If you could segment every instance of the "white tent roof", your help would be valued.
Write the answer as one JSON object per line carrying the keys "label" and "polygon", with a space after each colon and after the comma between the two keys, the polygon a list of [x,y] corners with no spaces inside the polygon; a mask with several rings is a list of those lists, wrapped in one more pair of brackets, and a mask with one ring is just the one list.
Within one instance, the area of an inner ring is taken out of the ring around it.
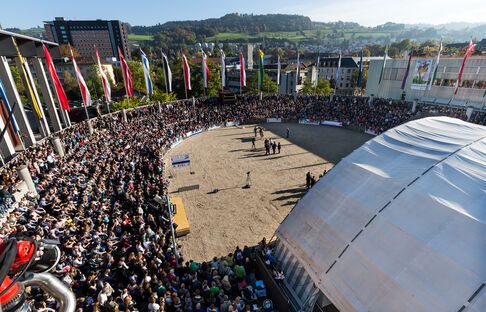
{"label": "white tent roof", "polygon": [[[340,311],[459,311],[464,304],[464,311],[486,311],[486,287],[480,288],[486,281],[486,127],[446,117],[432,117],[409,122],[390,130],[366,143],[344,159],[323,178],[302,198],[276,232],[280,240],[302,264],[315,283]],[[477,292],[476,296],[469,302],[467,301]]]}

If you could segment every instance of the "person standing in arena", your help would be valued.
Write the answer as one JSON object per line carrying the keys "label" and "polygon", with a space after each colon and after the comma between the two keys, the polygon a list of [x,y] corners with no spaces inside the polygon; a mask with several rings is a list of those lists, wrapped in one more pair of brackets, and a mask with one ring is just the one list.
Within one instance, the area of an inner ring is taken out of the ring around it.
{"label": "person standing in arena", "polygon": [[276,151],[277,145],[275,141],[273,141],[272,146],[273,155],[274,154],[276,154]]}
{"label": "person standing in arena", "polygon": [[311,185],[311,176],[310,172],[307,172],[306,177],[306,185],[307,189],[310,189]]}
{"label": "person standing in arena", "polygon": [[279,141],[277,145],[278,153],[279,155],[281,152],[281,144]]}
{"label": "person standing in arena", "polygon": [[253,137],[252,140],[252,149],[255,150],[256,148],[255,141],[255,137]]}

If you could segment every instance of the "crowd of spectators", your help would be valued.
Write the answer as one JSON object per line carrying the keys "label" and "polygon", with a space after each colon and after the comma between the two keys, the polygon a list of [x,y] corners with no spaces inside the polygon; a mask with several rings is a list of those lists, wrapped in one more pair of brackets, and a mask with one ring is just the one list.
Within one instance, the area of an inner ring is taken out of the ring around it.
{"label": "crowd of spectators", "polygon": [[[238,249],[227,256],[200,263],[185,261],[182,255],[176,254],[170,235],[169,218],[163,214],[167,207],[150,204],[154,196],[167,196],[168,181],[164,174],[163,155],[172,143],[187,133],[231,121],[250,122],[269,118],[329,120],[341,121],[345,125],[380,133],[414,117],[409,103],[376,99],[370,104],[366,98],[349,97],[300,97],[295,100],[291,97],[266,96],[261,100],[256,96],[238,97],[235,105],[223,105],[207,100],[181,101],[168,104],[147,106],[127,112],[127,122],[123,122],[122,113],[104,116],[91,121],[95,132],[90,134],[86,123],[80,123],[58,134],[65,149],[65,157],[58,157],[48,139],[27,149],[3,167],[1,173],[0,188],[7,193],[14,193],[20,180],[16,172],[18,166],[27,164],[38,194],[28,193],[17,203],[0,228],[0,239],[17,234],[27,235],[38,239],[47,238],[59,240],[63,254],[55,272],[60,279],[74,290],[78,299],[78,311],[248,311],[254,298],[251,288],[255,281],[255,252],[250,248]],[[420,107],[417,112],[450,115],[464,119],[466,110]],[[41,310],[54,304],[50,298],[34,291],[35,308]],[[472,121],[484,123],[486,114],[476,112]]]}
{"label": "crowd of spectators", "polygon": [[[172,142],[189,131],[194,131],[232,119],[231,110],[188,101],[163,106],[160,110],[157,105],[127,112],[128,122],[123,122],[121,113],[107,116],[92,121],[95,132],[91,135],[85,123],[76,125],[60,134],[66,152],[63,158],[57,157],[49,142],[45,141],[25,151],[2,170],[2,186],[13,192],[17,179],[15,172],[17,166],[26,163],[32,176],[38,194],[29,193],[19,202],[0,231],[0,237],[19,234],[41,239],[46,238],[58,240],[64,253],[54,273],[76,293],[79,311],[246,311],[255,299],[250,287],[255,281],[255,252],[246,246],[243,250],[238,248],[230,255],[201,263],[186,260],[176,252],[171,240],[168,216],[164,215],[165,207],[155,205],[150,201],[156,196],[165,196],[169,184],[164,175],[163,155]],[[52,299],[35,291],[31,295],[35,309],[54,308]]]}

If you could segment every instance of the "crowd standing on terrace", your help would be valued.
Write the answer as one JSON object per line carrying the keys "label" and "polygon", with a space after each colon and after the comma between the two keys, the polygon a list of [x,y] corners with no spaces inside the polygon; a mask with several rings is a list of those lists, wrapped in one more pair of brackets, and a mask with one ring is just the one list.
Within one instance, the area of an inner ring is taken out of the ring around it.
{"label": "crowd standing on terrace", "polygon": [[[257,95],[238,97],[236,104],[223,105],[210,101],[185,101],[143,107],[127,112],[127,122],[123,122],[121,113],[104,116],[92,121],[95,132],[90,134],[86,123],[80,123],[58,134],[65,148],[65,157],[59,158],[47,140],[27,149],[1,169],[0,187],[3,192],[13,194],[20,180],[16,172],[18,166],[27,164],[38,194],[29,193],[13,206],[13,211],[4,212],[4,220],[0,228],[0,239],[13,235],[27,235],[37,239],[48,238],[58,240],[63,254],[55,273],[62,281],[73,289],[78,300],[78,311],[249,311],[255,298],[252,288],[255,284],[255,251],[249,247],[237,248],[231,254],[201,263],[186,260],[173,249],[168,218],[164,213],[166,207],[150,204],[154,197],[167,195],[168,181],[164,174],[163,155],[173,142],[188,132],[199,130],[230,121],[257,122],[269,118],[328,120],[340,121],[347,126],[380,133],[421,114],[440,114],[466,119],[465,110],[422,106],[413,114],[409,103],[375,99],[371,105],[366,98],[344,97],[304,97],[297,98],[269,96],[260,101]],[[56,307],[52,299],[33,290],[31,294],[35,311]],[[486,124],[485,113],[474,113],[472,122]]]}

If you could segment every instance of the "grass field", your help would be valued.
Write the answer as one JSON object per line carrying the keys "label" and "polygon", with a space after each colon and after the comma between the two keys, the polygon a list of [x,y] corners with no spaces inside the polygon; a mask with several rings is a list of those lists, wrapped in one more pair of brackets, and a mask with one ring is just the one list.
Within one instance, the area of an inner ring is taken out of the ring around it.
{"label": "grass field", "polygon": [[149,41],[153,40],[153,36],[151,35],[142,35],[132,34],[128,34],[128,40],[133,41]]}
{"label": "grass field", "polygon": [[[206,38],[209,41],[214,41],[218,40],[223,41],[234,41],[256,39],[266,38],[269,39],[282,39],[290,41],[301,41],[309,39],[317,39],[319,32],[321,37],[332,33],[331,29],[322,28],[318,29],[308,30],[301,32],[300,31],[294,32],[262,32],[257,34],[235,33],[220,33],[214,36]],[[339,32],[340,36],[345,39],[351,39],[360,37],[371,38],[377,38],[389,35],[383,32],[375,32],[359,30],[346,30],[343,32]]]}

